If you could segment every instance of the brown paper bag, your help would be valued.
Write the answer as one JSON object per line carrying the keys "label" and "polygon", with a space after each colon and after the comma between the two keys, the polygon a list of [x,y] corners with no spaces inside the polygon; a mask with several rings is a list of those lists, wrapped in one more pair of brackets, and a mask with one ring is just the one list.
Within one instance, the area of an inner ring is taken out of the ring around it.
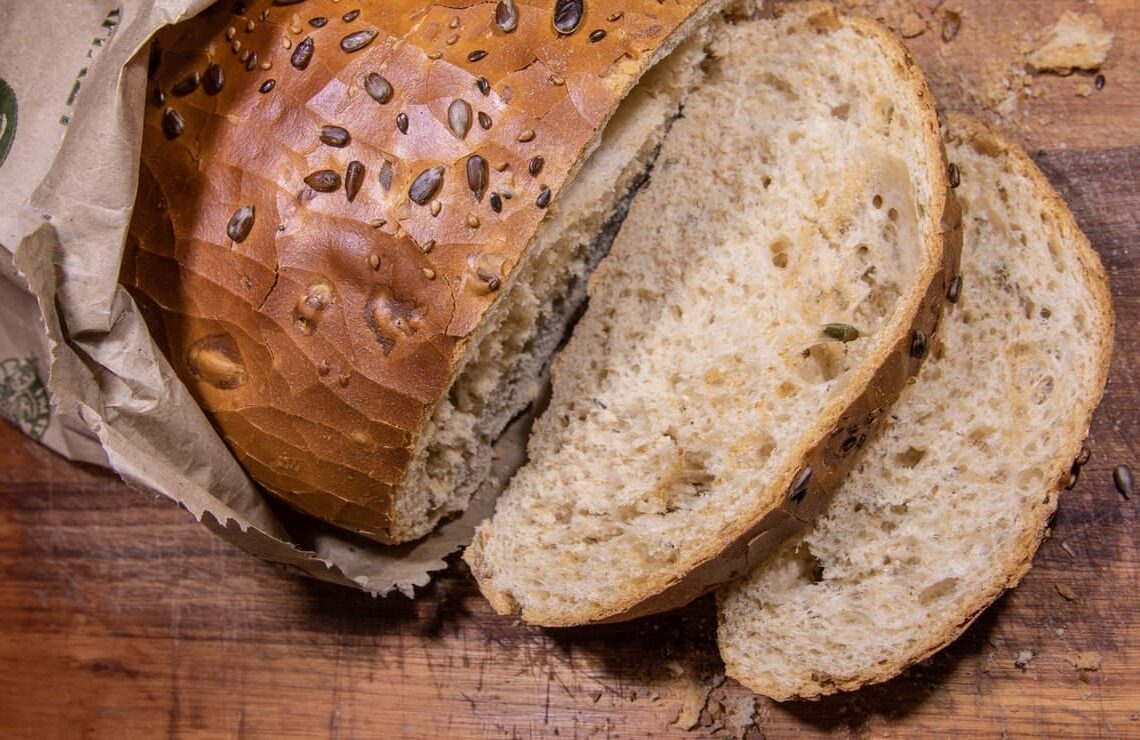
{"label": "brown paper bag", "polygon": [[116,280],[136,189],[149,38],[160,28],[192,16],[210,4],[207,0],[59,0],[47,14],[39,3],[9,3],[0,30],[0,312],[0,416],[68,458],[113,467],[133,489],[174,500],[217,535],[257,556],[326,581],[355,586],[379,596],[397,590],[409,595],[446,564],[442,558],[469,540],[475,524],[488,513],[495,493],[520,460],[525,423],[517,426],[493,477],[465,515],[418,542],[396,547],[382,546],[298,516],[281,516],[247,477],[153,343],[132,299]]}

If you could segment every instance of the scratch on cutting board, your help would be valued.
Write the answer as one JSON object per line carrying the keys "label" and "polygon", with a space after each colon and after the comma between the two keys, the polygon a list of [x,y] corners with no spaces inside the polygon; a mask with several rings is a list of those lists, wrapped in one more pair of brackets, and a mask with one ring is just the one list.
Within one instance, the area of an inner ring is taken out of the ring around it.
{"label": "scratch on cutting board", "polygon": [[577,698],[572,689],[564,682],[559,674],[552,669],[551,672],[554,678],[569,698],[573,699]]}
{"label": "scratch on cutting board", "polygon": [[339,736],[339,724],[340,712],[339,708],[340,694],[339,676],[344,646],[342,641],[338,640],[337,642],[335,655],[333,659],[333,671],[332,686],[331,709],[329,719],[329,734],[330,738],[335,738]]}
{"label": "scratch on cutting board", "polygon": [[170,705],[168,711],[168,736],[173,737],[178,737],[181,723],[180,710],[180,681],[179,660],[181,612],[179,604],[174,602],[171,606],[170,623],[170,632],[171,654],[170,664],[171,676],[171,690]]}
{"label": "scratch on cutting board", "polygon": [[420,645],[424,653],[426,668],[431,677],[432,684],[436,692],[437,698],[443,699],[443,693],[442,691],[443,685],[436,675],[435,668],[431,659],[430,644],[424,643]]}
{"label": "scratch on cutting board", "polygon": [[545,701],[543,725],[549,725],[551,686],[553,680],[553,670],[548,671],[545,689]]}

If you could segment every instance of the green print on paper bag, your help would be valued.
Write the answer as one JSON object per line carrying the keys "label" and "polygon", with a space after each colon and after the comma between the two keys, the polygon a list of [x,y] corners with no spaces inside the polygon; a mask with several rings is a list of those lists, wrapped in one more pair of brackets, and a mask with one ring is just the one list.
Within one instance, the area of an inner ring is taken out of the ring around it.
{"label": "green print on paper bag", "polygon": [[17,124],[17,102],[15,94],[6,81],[0,77],[0,167],[4,163],[11,149],[15,136]]}
{"label": "green print on paper bag", "polygon": [[47,393],[40,378],[34,359],[11,358],[0,362],[0,418],[4,418],[26,434],[39,440],[45,432],[50,420],[50,406]]}

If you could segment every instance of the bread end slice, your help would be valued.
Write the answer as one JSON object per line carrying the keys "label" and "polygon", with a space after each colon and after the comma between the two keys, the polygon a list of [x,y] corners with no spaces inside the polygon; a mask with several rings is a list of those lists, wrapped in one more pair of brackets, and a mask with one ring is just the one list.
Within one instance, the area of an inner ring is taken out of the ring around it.
{"label": "bread end slice", "polygon": [[963,116],[951,115],[947,144],[963,180],[958,192],[966,233],[960,301],[950,307],[931,358],[892,412],[892,421],[872,443],[823,516],[745,579],[721,591],[718,640],[728,674],[756,692],[778,700],[813,698],[887,680],[954,641],[991,603],[1023,578],[1045,533],[1104,388],[1112,346],[1113,314],[1104,268],[1064,203],[1024,152],[998,132]]}

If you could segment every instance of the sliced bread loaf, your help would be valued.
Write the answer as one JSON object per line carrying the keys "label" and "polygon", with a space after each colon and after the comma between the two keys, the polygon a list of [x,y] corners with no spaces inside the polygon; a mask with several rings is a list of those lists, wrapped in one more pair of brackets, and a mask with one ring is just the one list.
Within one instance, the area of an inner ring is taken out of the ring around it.
{"label": "sliced bread loaf", "polygon": [[1097,257],[1060,198],[1024,153],[994,132],[962,117],[951,117],[948,144],[963,182],[957,192],[964,213],[965,245],[960,299],[950,308],[917,383],[905,390],[879,437],[871,442],[824,516],[745,580],[721,592],[718,640],[728,674],[759,693],[781,700],[817,696],[885,680],[950,643],[995,599],[1022,579],[1046,530],[1105,385],[1111,345],[1113,317],[1106,278]]}
{"label": "sliced bread loaf", "polygon": [[544,625],[568,625],[628,618],[677,606],[738,574],[823,507],[871,427],[917,369],[940,313],[942,298],[955,273],[960,236],[933,104],[921,76],[901,46],[876,24],[840,18],[827,5],[794,5],[776,19],[743,21],[718,31],[704,85],[692,95],[664,143],[651,181],[634,202],[611,253],[590,281],[590,307],[553,369],[554,395],[529,444],[530,462],[520,471],[465,554],[480,587],[496,609]]}
{"label": "sliced bread loaf", "polygon": [[[301,511],[385,543],[408,542],[463,508],[489,468],[490,448],[506,420],[526,406],[532,371],[556,341],[582,266],[579,233],[592,235],[645,162],[697,64],[684,49],[665,63],[655,98],[628,95],[642,76],[717,13],[726,0],[682,0],[631,7],[617,0],[554,4],[496,3],[427,4],[406,0],[365,0],[349,10],[337,0],[244,0],[219,4],[159,34],[152,48],[137,200],[120,279],[133,293],[158,344],[246,470],[266,489]],[[624,125],[608,128],[606,154],[585,162],[622,100]],[[561,233],[546,230],[556,209]]]}

